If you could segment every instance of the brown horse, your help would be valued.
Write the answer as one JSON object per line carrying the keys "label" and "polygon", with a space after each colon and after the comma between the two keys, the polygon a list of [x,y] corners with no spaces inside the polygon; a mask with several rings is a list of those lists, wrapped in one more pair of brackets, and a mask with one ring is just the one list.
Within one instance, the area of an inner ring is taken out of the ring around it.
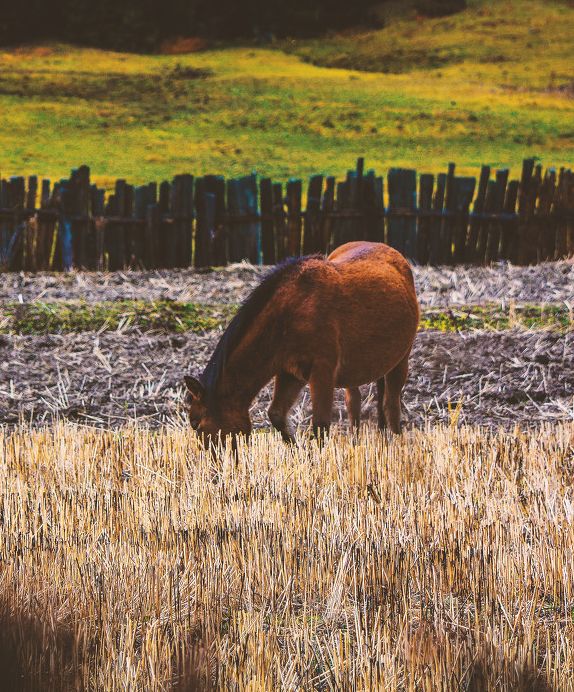
{"label": "brown horse", "polygon": [[393,432],[400,432],[400,396],[407,376],[409,356],[419,320],[419,311],[411,269],[402,255],[384,244],[358,241],[342,245],[326,258],[319,255],[290,259],[275,268],[248,297],[225,331],[200,378],[185,376],[186,405],[191,423],[198,432],[208,435],[251,433],[249,407],[258,393],[271,379],[275,379],[274,397],[268,412],[271,422],[287,442],[293,440],[288,421],[288,414],[305,384],[310,384],[314,433],[329,429],[332,413],[334,388],[345,387],[348,416],[354,426],[359,426],[361,403],[359,385],[377,381],[378,390],[378,422],[382,429],[387,423]]}

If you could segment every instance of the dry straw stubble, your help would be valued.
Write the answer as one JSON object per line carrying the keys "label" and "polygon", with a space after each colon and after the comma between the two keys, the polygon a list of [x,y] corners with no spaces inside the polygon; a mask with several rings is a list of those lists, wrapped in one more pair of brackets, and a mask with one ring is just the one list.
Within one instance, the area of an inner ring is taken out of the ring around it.
{"label": "dry straw stubble", "polygon": [[336,431],[323,449],[302,436],[298,447],[289,447],[269,433],[256,433],[250,445],[240,447],[237,464],[226,450],[213,459],[200,450],[196,438],[185,429],[165,428],[155,431],[136,426],[109,431],[62,424],[41,430],[0,431],[0,606],[3,622],[0,644],[4,669],[24,687],[159,690],[172,688],[457,690],[462,689],[573,689],[574,669],[573,634],[574,424],[547,425],[533,431],[489,432],[476,428],[434,427],[390,439],[367,427],[357,439]]}

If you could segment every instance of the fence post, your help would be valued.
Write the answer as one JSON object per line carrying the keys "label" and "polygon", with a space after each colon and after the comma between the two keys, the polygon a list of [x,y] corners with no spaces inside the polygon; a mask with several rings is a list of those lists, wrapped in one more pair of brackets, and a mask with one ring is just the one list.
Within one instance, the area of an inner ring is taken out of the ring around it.
{"label": "fence post", "polygon": [[106,267],[106,256],[105,237],[106,233],[104,216],[105,212],[105,191],[97,188],[97,185],[91,185],[91,201],[92,219],[94,234],[95,258],[95,267],[97,271],[103,271]]}
{"label": "fence post", "polygon": [[332,234],[333,220],[331,216],[334,209],[335,201],[335,178],[329,175],[326,179],[325,190],[323,196],[321,207],[320,236],[322,249],[326,253],[330,252],[332,245]]}
{"label": "fence post", "polygon": [[473,177],[456,177],[454,181],[454,196],[455,194],[454,207],[457,214],[454,225],[454,251],[453,258],[455,263],[463,263],[465,256],[469,215],[469,209],[473,198],[477,180]]}
{"label": "fence post", "polygon": [[145,266],[149,269],[153,269],[159,267],[158,245],[158,241],[160,233],[161,217],[160,208],[154,199],[152,202],[147,204],[145,220]]}
{"label": "fence post", "polygon": [[272,187],[273,201],[273,211],[275,231],[276,247],[276,258],[278,263],[286,258],[288,250],[288,229],[286,221],[285,206],[285,200],[283,196],[283,187],[281,183],[274,183]]}
{"label": "fence post", "polygon": [[157,246],[159,267],[168,268],[173,267],[173,256],[172,252],[174,231],[173,226],[166,218],[170,211],[170,206],[172,194],[171,189],[171,185],[169,181],[161,181],[159,188],[159,198],[158,203],[160,218],[159,232]]}
{"label": "fence post", "polygon": [[211,264],[218,266],[225,266],[228,262],[228,230],[225,221],[226,208],[225,203],[225,180],[223,176],[213,175],[208,175],[204,177],[204,184],[206,193],[213,194],[215,203],[213,223],[213,236],[210,237],[210,250]]}
{"label": "fence post", "polygon": [[194,199],[194,177],[188,173],[181,176],[182,196],[180,211],[182,218],[180,222],[180,267],[189,267],[192,263],[193,235]]}
{"label": "fence post", "polygon": [[90,205],[90,170],[88,166],[83,165],[73,172],[70,178],[71,200],[72,206],[70,212],[75,216],[82,217],[79,219],[75,219],[72,223],[72,230],[74,263],[77,268],[88,268],[89,264],[88,253],[89,239],[90,229],[91,225],[89,221]]}
{"label": "fence post", "polygon": [[[36,253],[37,269],[41,270],[48,268],[50,257],[50,253],[53,242],[54,230],[55,225],[53,220],[43,219],[40,213],[38,221],[37,242]],[[40,199],[40,210],[44,210],[48,208],[50,204],[50,180],[44,178],[42,181]]]}
{"label": "fence post", "polygon": [[571,217],[567,220],[566,233],[566,251],[569,256],[574,256],[574,174],[570,169],[565,172],[566,178],[563,208],[565,213],[569,213]]}
{"label": "fence post", "polygon": [[381,177],[377,177],[374,170],[369,170],[363,178],[362,187],[362,203],[364,215],[365,232],[363,236],[366,240],[378,242],[384,242],[384,211],[383,188],[383,182]]}
{"label": "fence post", "polygon": [[301,253],[301,232],[302,228],[301,215],[302,181],[298,179],[290,179],[287,184],[287,202],[288,224],[288,249],[287,247],[288,256],[299,256]]}
{"label": "fence post", "polygon": [[306,214],[305,218],[303,242],[303,254],[308,254],[322,251],[320,234],[321,228],[320,220],[321,202],[321,197],[323,185],[323,175],[315,175],[310,178],[308,189]]}
{"label": "fence post", "polygon": [[455,163],[448,163],[448,171],[446,178],[444,208],[448,215],[442,218],[441,231],[442,261],[446,264],[452,264],[453,256],[452,246],[454,229],[456,225],[456,220],[451,214],[456,211],[456,202]]}
{"label": "fence post", "polygon": [[487,189],[491,171],[490,166],[482,165],[480,174],[477,194],[473,208],[473,214],[478,216],[471,218],[469,228],[468,238],[465,250],[465,261],[468,263],[474,263],[478,262],[478,251],[479,239],[483,225],[484,221],[477,217],[483,213],[484,209]]}
{"label": "fence post", "polygon": [[71,214],[74,207],[74,191],[71,180],[63,180],[59,191],[60,197],[60,211],[59,234],[62,262],[64,271],[69,271],[73,266],[73,243]]}
{"label": "fence post", "polygon": [[[421,264],[428,264],[430,256],[430,239],[431,217],[422,215],[418,217],[417,248],[417,261]],[[432,206],[432,198],[434,183],[434,176],[431,174],[421,174],[419,181],[419,207],[422,212],[430,211]]]}
{"label": "fence post", "polygon": [[195,244],[194,267],[199,268],[209,266],[213,264],[212,254],[213,246],[213,240],[215,236],[215,194],[207,192],[206,177],[197,180],[195,190],[195,202],[197,222],[196,223]]}
{"label": "fence post", "polygon": [[26,218],[24,234],[24,249],[25,263],[22,267],[27,270],[36,271],[37,267],[38,231],[38,225],[37,220],[33,218],[36,208],[36,201],[38,185],[38,180],[37,176],[28,176],[28,186],[25,200]]}
{"label": "fence post", "polygon": [[[518,207],[519,219],[519,236],[520,240],[519,259],[519,264],[529,264],[533,255],[533,247],[535,244],[532,237],[533,233],[533,218],[538,190],[538,183],[537,176],[534,175],[534,159],[525,159],[523,162],[522,174],[520,182]],[[536,251],[534,246],[534,256],[536,256]]]}
{"label": "fence post", "polygon": [[[501,225],[501,231],[500,258],[506,260],[513,260],[512,253],[517,244],[517,224],[515,219],[505,220]],[[503,209],[505,214],[514,214],[516,206],[519,184],[517,180],[509,181],[506,192]]]}
{"label": "fence post", "polygon": [[416,171],[411,169],[391,168],[388,174],[389,211],[388,222],[388,244],[412,260],[416,257],[416,216],[400,218],[392,214],[397,209],[416,210]]}
{"label": "fence post", "polygon": [[[0,218],[0,266],[3,268],[7,266],[8,262],[8,252],[10,235],[8,221],[4,218]],[[0,208],[5,209],[8,207],[8,184],[6,180],[2,179],[0,182]]]}
{"label": "fence post", "polygon": [[[485,259],[486,263],[489,264],[497,260],[499,256],[499,249],[501,234],[502,221],[495,219],[488,224],[489,231],[487,241]],[[496,171],[496,182],[495,195],[491,212],[498,215],[503,211],[504,205],[505,195],[509,174],[508,168]]]}
{"label": "fence post", "polygon": [[[441,234],[442,218],[437,215],[431,219],[430,232],[429,255],[429,263],[435,266],[442,263],[443,259],[441,240]],[[441,172],[437,177],[437,184],[432,207],[433,211],[438,214],[443,212],[444,199],[447,175]]]}
{"label": "fence post", "polygon": [[274,226],[272,217],[273,211],[273,186],[270,178],[264,178],[260,180],[260,203],[261,213],[263,217],[261,226],[262,228],[262,252],[264,265],[272,265],[276,263],[276,252]]}
{"label": "fence post", "polygon": [[135,187],[134,194],[134,203],[133,210],[134,220],[139,223],[134,223],[132,241],[132,247],[134,248],[137,265],[141,268],[148,268],[147,259],[147,240],[146,225],[149,189],[148,185]]}
{"label": "fence post", "polygon": [[555,204],[556,186],[556,171],[553,167],[546,170],[541,186],[539,197],[537,213],[538,219],[538,243],[539,249],[537,261],[546,261],[554,257],[556,245],[556,220],[552,218],[551,213]]}
{"label": "fence post", "polygon": [[17,270],[22,268],[25,260],[25,227],[21,226],[22,213],[25,202],[25,179],[21,176],[15,176],[10,178],[8,189],[8,206],[12,208],[13,212],[12,219],[12,231],[9,238],[8,249],[8,266],[13,270]]}

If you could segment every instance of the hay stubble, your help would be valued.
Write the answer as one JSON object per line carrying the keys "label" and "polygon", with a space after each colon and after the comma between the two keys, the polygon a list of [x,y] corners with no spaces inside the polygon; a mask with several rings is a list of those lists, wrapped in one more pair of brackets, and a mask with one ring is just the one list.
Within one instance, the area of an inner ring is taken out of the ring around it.
{"label": "hay stubble", "polygon": [[434,427],[390,439],[367,427],[357,439],[336,431],[323,449],[302,436],[299,447],[287,447],[271,434],[257,433],[235,462],[226,451],[214,459],[201,451],[194,436],[184,429],[168,428],[152,431],[135,425],[111,432],[64,424],[41,430],[0,431],[0,618],[0,664],[8,657],[29,688],[146,689],[213,687],[232,689],[517,689],[573,689],[574,523],[574,424],[547,425],[528,432],[485,432],[476,428]]}

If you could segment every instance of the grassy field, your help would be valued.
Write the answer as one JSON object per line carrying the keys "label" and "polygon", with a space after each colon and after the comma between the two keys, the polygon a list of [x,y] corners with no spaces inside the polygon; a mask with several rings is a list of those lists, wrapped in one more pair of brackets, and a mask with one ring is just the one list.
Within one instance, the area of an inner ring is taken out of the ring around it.
{"label": "grassy field", "polygon": [[252,170],[281,179],[320,171],[342,176],[360,154],[367,156],[367,164],[383,172],[391,165],[413,166],[423,171],[443,171],[449,159],[458,162],[460,171],[476,173],[479,163],[511,166],[516,174],[523,156],[537,155],[550,165],[572,164],[574,151],[574,54],[571,37],[574,33],[574,7],[564,2],[481,0],[453,18],[426,21],[412,15],[392,20],[380,31],[308,42],[286,42],[270,47],[226,48],[179,56],[138,56],[54,45],[0,51],[0,107],[3,117],[0,138],[2,176],[33,173],[58,179],[83,162],[88,163],[100,184],[121,176],[136,182],[169,178],[178,172],[243,174]]}
{"label": "grassy field", "polygon": [[169,427],[153,433],[137,425],[113,432],[68,425],[42,430],[0,431],[0,559],[0,672],[5,689],[135,689],[154,690],[208,688],[248,690],[350,689],[421,690],[571,690],[574,671],[572,472],[573,424],[550,426],[531,432],[490,433],[474,428],[457,428],[457,410],[452,410],[451,425],[389,439],[367,428],[357,440],[336,432],[323,449],[302,435],[298,447],[286,447],[275,435],[257,434],[249,448],[241,444],[236,462],[227,449],[210,458],[190,432]]}

